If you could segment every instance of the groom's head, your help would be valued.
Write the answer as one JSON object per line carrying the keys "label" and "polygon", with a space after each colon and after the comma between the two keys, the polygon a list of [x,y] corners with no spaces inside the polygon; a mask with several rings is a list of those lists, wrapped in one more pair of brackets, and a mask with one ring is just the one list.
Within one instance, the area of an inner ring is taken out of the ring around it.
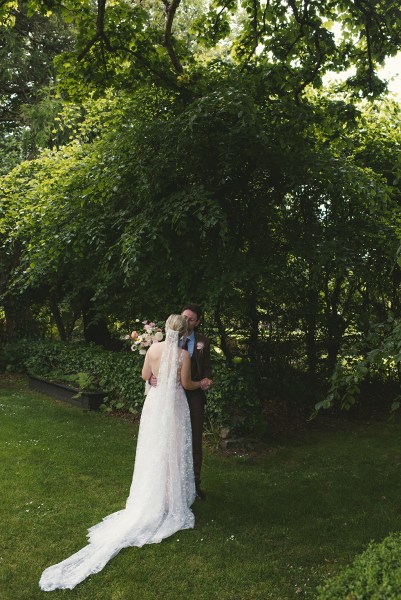
{"label": "groom's head", "polygon": [[194,329],[199,323],[203,312],[200,306],[196,304],[188,304],[183,307],[181,311],[181,315],[186,319],[188,327],[188,334],[190,335]]}

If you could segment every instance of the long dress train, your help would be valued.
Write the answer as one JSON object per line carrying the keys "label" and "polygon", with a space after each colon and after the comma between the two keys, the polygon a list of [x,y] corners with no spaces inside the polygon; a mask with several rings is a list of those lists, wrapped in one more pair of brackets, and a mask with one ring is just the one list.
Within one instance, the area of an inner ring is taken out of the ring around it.
{"label": "long dress train", "polygon": [[72,589],[90,575],[98,572],[123,548],[131,546],[142,546],[149,543],[156,543],[182,529],[193,528],[194,516],[190,508],[195,498],[190,417],[185,393],[180,384],[180,361],[178,357],[178,334],[168,329],[158,379],[158,386],[151,388],[144,403],[139,430],[133,478],[129,496],[125,508],[106,517],[99,523],[88,530],[88,545],[61,562],[46,569],[42,574],[39,585],[44,592],[59,589]]}

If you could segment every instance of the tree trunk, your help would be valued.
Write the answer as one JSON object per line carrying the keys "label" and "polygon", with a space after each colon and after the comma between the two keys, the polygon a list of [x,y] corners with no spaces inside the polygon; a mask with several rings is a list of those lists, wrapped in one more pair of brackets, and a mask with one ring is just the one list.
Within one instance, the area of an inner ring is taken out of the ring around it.
{"label": "tree trunk", "polygon": [[88,342],[92,342],[108,350],[118,350],[122,348],[122,343],[112,338],[108,329],[107,323],[105,319],[100,317],[93,302],[91,292],[85,292],[82,303],[82,311],[84,334],[85,340]]}
{"label": "tree trunk", "polygon": [[328,318],[327,326],[328,328],[327,351],[328,353],[327,362],[330,372],[332,372],[336,365],[339,352],[341,347],[342,337],[345,329],[344,322],[342,318],[339,314],[333,313]]}
{"label": "tree trunk", "polygon": [[8,300],[4,300],[3,305],[5,316],[5,325],[6,323],[5,332],[7,342],[13,342],[17,337],[17,324],[18,320],[14,304]]}
{"label": "tree trunk", "polygon": [[5,315],[5,336],[8,343],[25,337],[37,336],[38,332],[29,304],[27,302],[21,303],[20,298],[16,299],[11,296],[7,295],[3,302],[3,307]]}
{"label": "tree trunk", "polygon": [[248,289],[245,294],[246,308],[246,314],[250,322],[249,345],[249,355],[252,365],[255,370],[255,374],[259,372],[259,326],[260,318],[257,306],[257,294],[254,288],[251,287],[251,283],[245,283]]}
{"label": "tree trunk", "polygon": [[60,340],[65,341],[67,340],[67,335],[61,315],[59,309],[57,302],[53,294],[50,298],[49,305],[57,327],[60,339]]}
{"label": "tree trunk", "polygon": [[314,384],[316,380],[317,361],[316,338],[316,314],[310,314],[306,316],[306,346],[307,356],[308,374],[310,382]]}
{"label": "tree trunk", "polygon": [[232,357],[233,359],[232,353],[228,344],[224,326],[221,319],[221,314],[220,307],[221,303],[219,299],[215,313],[215,321],[217,325],[218,333],[219,335],[221,348],[229,364],[232,364]]}
{"label": "tree trunk", "polygon": [[307,289],[305,315],[304,320],[306,325],[305,330],[307,360],[309,381],[311,385],[315,385],[316,381],[317,361],[317,348],[316,343],[317,321],[317,316],[319,308],[319,296],[318,291],[310,283],[310,287]]}

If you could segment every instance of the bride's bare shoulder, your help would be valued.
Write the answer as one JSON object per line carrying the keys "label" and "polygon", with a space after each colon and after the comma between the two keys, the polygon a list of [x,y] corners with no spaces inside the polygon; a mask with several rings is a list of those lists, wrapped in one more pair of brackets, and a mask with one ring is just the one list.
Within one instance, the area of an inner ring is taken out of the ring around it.
{"label": "bride's bare shoulder", "polygon": [[148,351],[150,357],[155,357],[159,356],[162,352],[165,342],[160,342],[152,344]]}

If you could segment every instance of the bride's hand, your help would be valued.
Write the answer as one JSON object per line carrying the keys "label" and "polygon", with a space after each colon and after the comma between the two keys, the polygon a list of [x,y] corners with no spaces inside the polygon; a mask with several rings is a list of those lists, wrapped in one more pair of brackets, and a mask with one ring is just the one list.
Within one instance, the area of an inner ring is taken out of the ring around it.
{"label": "bride's hand", "polygon": [[152,374],[148,381],[152,387],[156,387],[157,385],[157,378],[152,372]]}

